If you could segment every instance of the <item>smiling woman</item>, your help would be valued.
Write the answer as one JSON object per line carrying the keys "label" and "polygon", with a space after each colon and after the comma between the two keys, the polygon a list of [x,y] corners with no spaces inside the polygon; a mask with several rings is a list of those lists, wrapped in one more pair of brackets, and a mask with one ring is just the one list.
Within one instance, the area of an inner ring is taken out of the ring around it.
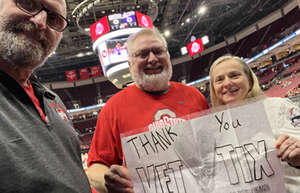
{"label": "smiling woman", "polygon": [[210,91],[211,101],[213,106],[217,106],[226,104],[230,102],[233,102],[247,98],[258,96],[264,94],[260,88],[258,80],[255,74],[250,68],[241,58],[234,56],[229,55],[225,55],[215,60],[211,67],[209,72],[211,80],[210,81]]}
{"label": "smiling woman", "polygon": [[235,60],[227,60],[222,62],[222,65],[217,65],[212,72],[211,75],[213,77],[212,83],[214,86],[215,93],[217,98],[219,99],[221,103],[225,104],[236,101],[241,100],[247,97],[250,87],[252,83],[249,82],[246,74],[244,71],[242,66]]}
{"label": "smiling woman", "polygon": [[[256,76],[249,66],[239,57],[229,55],[225,55],[217,59],[212,65],[210,69],[210,96],[213,107],[224,105],[245,100],[248,98],[254,97],[264,94],[261,90]],[[286,162],[295,167],[300,167],[300,126],[293,123],[293,120],[299,116],[300,112],[299,107],[292,103],[289,99],[285,99],[272,97],[264,100],[264,105],[267,116],[271,126],[274,137],[277,140],[274,146],[277,148],[277,155],[281,160]],[[284,163],[286,188],[288,193],[294,193],[298,192],[298,183],[300,183],[300,170],[292,167]]]}

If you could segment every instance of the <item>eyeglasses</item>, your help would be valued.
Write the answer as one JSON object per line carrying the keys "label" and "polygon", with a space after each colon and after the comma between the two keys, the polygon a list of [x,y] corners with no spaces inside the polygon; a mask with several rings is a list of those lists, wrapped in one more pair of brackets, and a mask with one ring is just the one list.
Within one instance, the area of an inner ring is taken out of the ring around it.
{"label": "eyeglasses", "polygon": [[148,58],[148,57],[151,51],[155,56],[159,57],[163,56],[167,51],[167,48],[165,47],[154,47],[152,48],[151,48],[140,50],[135,53],[132,54],[132,56],[137,58],[144,59]]}
{"label": "eyeglasses", "polygon": [[68,26],[68,22],[66,18],[65,18],[61,15],[48,9],[42,4],[40,0],[14,0],[15,3],[18,8],[28,14],[32,16],[34,16],[43,11],[43,10],[47,12],[47,25],[53,29],[59,32],[63,32],[66,28]]}

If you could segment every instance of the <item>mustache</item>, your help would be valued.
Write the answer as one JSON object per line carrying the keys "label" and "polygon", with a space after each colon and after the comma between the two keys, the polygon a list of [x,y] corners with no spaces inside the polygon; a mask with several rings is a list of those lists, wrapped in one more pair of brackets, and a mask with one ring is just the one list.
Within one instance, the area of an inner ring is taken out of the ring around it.
{"label": "mustache", "polygon": [[24,34],[29,37],[40,42],[43,48],[48,49],[48,45],[50,45],[46,36],[46,33],[43,31],[37,29],[35,25],[32,22],[24,20],[23,21],[19,20],[10,20],[5,23],[4,28],[7,31],[11,32],[15,34],[20,33]]}

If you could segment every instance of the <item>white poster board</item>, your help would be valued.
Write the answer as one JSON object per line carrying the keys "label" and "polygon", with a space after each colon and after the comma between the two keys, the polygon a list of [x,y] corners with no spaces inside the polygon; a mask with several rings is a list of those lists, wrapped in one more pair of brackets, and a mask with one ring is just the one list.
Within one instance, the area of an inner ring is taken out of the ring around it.
{"label": "white poster board", "polygon": [[238,193],[285,193],[283,178],[283,171],[279,160],[276,156],[276,150],[274,146],[275,141],[264,108],[263,99],[249,104],[216,112],[180,123],[174,126],[140,133],[135,135],[129,136],[125,134],[122,138],[122,144],[127,166],[133,181],[135,193]]}

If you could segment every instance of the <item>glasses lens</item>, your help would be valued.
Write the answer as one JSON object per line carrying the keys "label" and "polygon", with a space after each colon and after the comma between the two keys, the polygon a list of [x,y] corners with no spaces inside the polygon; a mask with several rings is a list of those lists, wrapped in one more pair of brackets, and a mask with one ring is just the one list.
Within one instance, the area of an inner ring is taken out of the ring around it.
{"label": "glasses lens", "polygon": [[162,56],[164,52],[165,54],[166,50],[166,49],[162,47],[156,47],[154,48],[141,50],[139,51],[135,54],[133,55],[136,57],[138,57],[144,59],[148,57],[151,51],[154,55],[158,56]]}
{"label": "glasses lens", "polygon": [[145,58],[149,56],[150,50],[148,49],[144,49],[146,50],[141,50],[138,55],[141,57],[139,58]]}
{"label": "glasses lens", "polygon": [[58,31],[63,31],[67,26],[67,22],[65,18],[64,18],[60,15],[56,13],[50,12],[48,14],[47,21],[48,25],[54,29]]}
{"label": "glasses lens", "polygon": [[152,51],[156,56],[161,56],[164,51],[164,49],[162,48],[153,48]]}
{"label": "glasses lens", "polygon": [[16,5],[21,9],[26,12],[30,14],[35,14],[39,12],[42,8],[42,6],[40,2],[41,1],[35,0],[14,0],[16,1]]}

